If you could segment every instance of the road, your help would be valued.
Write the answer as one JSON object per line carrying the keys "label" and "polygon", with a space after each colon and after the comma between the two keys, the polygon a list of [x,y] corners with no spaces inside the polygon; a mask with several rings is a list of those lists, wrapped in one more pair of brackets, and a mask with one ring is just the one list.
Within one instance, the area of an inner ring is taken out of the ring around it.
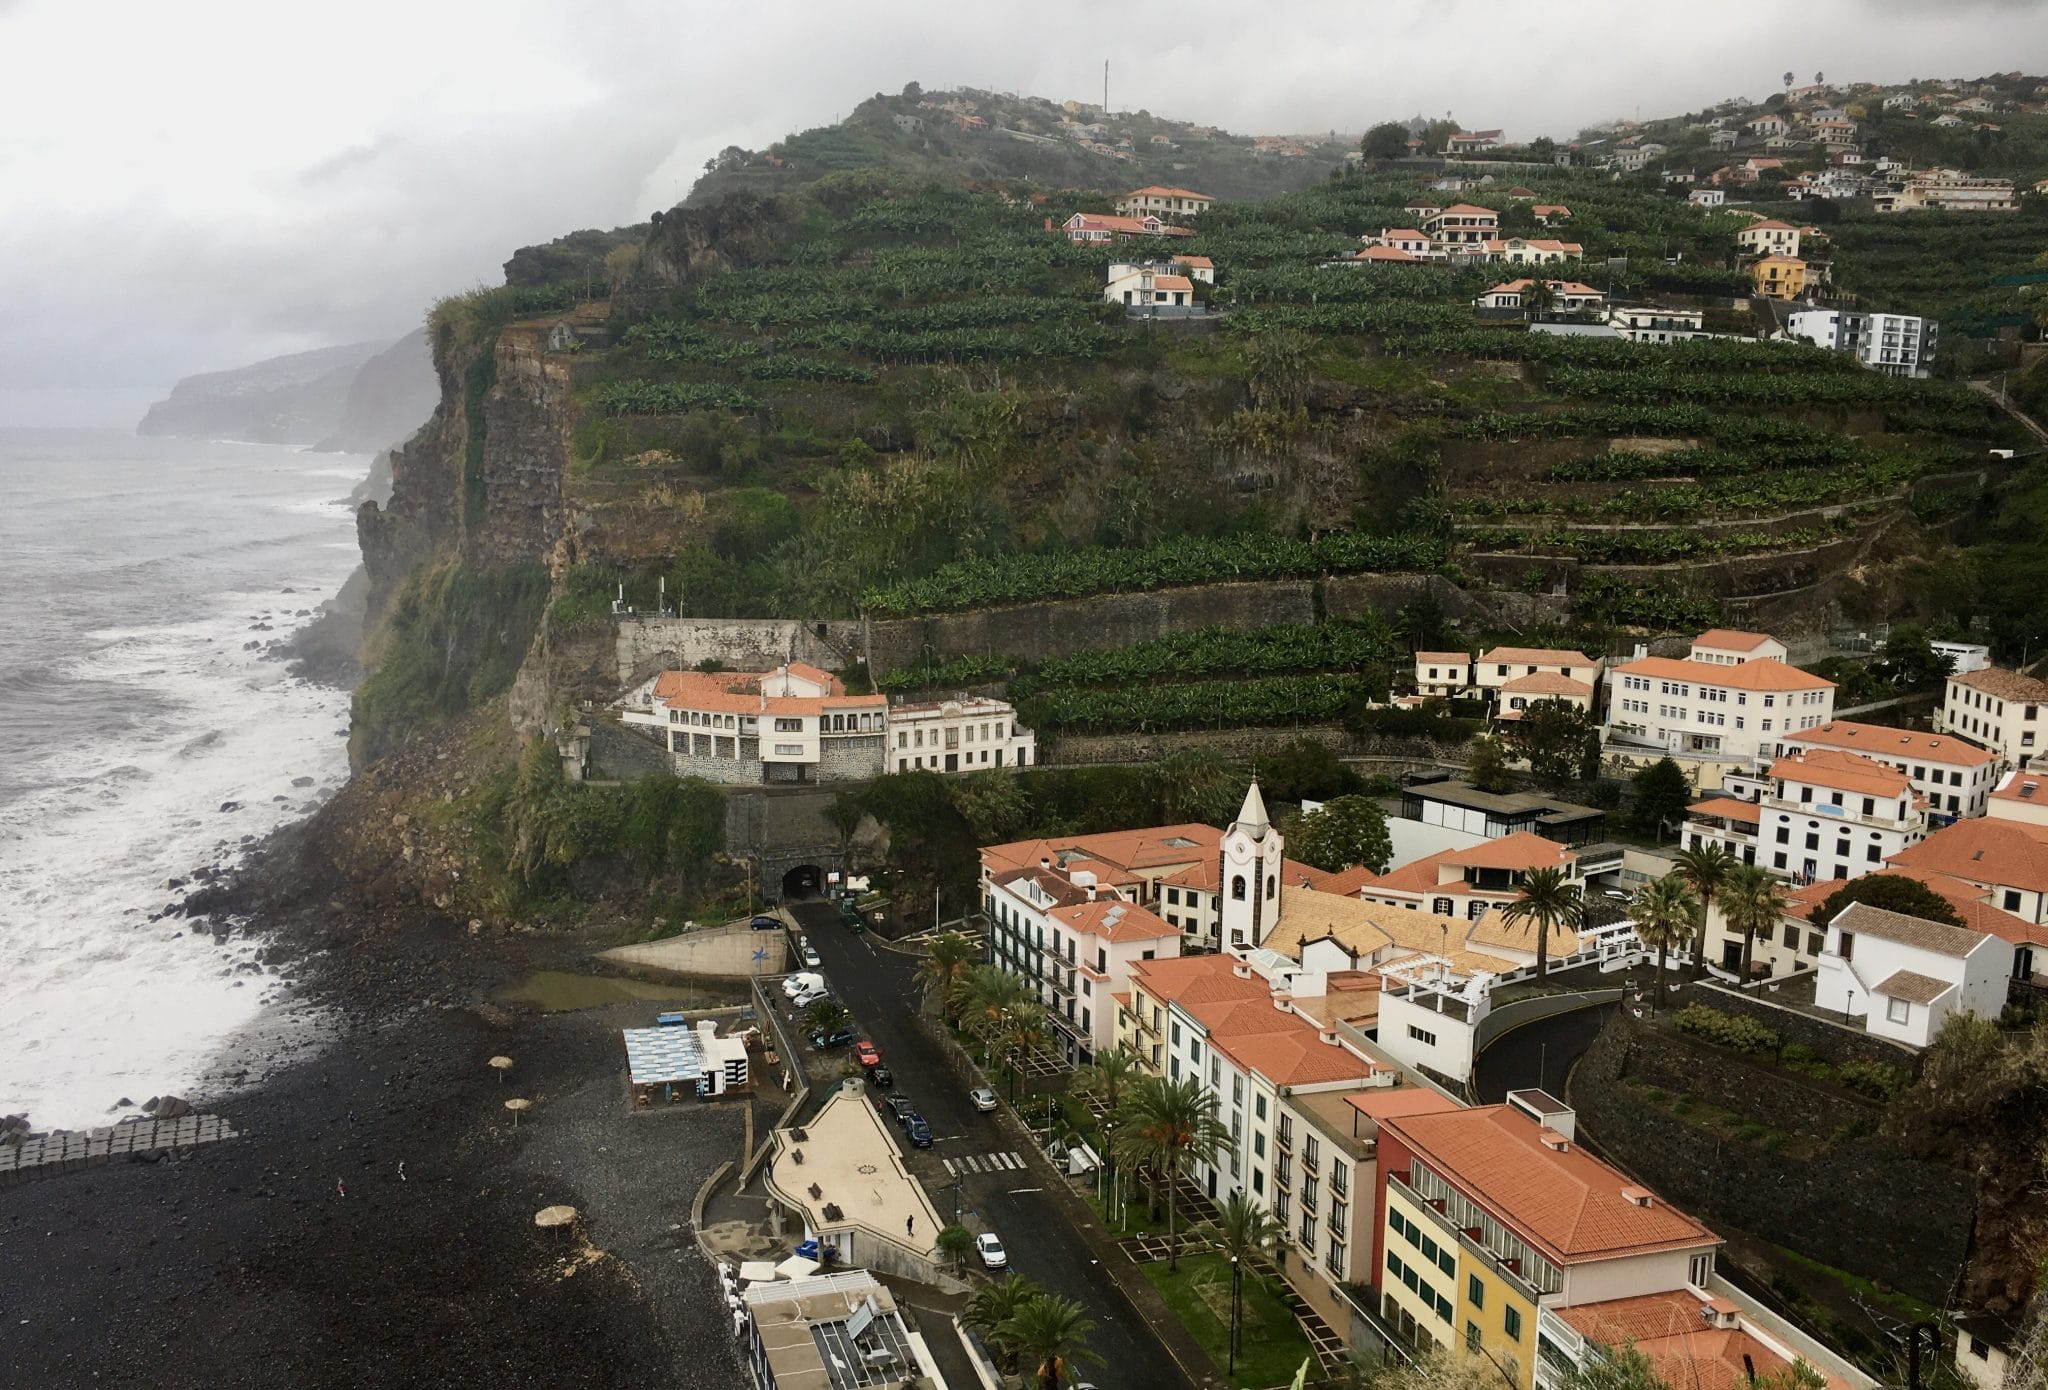
{"label": "road", "polygon": [[1566,1078],[1572,1064],[1589,1048],[1614,1005],[1610,1004],[1574,1011],[1523,1025],[1499,1036],[1475,1061],[1474,1088],[1482,1104],[1500,1104],[1508,1090],[1537,1085],[1557,1099],[1564,1100]]}
{"label": "road", "polygon": [[[932,1150],[907,1150],[912,1167],[942,1213],[949,1213],[954,1199],[953,1178],[944,1165],[949,1158],[959,1167],[963,1225],[996,1231],[1005,1244],[1013,1269],[1052,1291],[1080,1302],[1097,1324],[1088,1344],[1105,1362],[1085,1376],[1107,1390],[1188,1390],[1189,1383],[1111,1278],[1068,1225],[1063,1211],[1043,1185],[1057,1180],[1029,1161],[994,1118],[974,1110],[938,1047],[915,1022],[918,999],[915,958],[874,947],[865,934],[855,935],[840,927],[833,903],[813,901],[787,904],[789,912],[820,954],[829,989],[853,1014],[893,1071],[897,1091],[913,1097],[936,1136]],[[1012,1167],[1004,1155],[1013,1154],[1028,1166]]]}

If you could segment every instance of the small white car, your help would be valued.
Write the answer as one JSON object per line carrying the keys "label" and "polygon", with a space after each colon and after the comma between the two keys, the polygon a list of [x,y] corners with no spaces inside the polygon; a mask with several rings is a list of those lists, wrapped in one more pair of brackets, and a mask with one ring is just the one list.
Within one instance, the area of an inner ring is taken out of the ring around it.
{"label": "small white car", "polygon": [[799,1013],[813,1004],[830,997],[827,989],[821,984],[813,989],[808,989],[792,997],[792,1013]]}
{"label": "small white car", "polygon": [[804,964],[808,967],[815,968],[821,965],[821,958],[815,948],[806,943],[801,950],[801,957]]}
{"label": "small white car", "polygon": [[970,1092],[969,1099],[977,1110],[985,1113],[995,1111],[998,1107],[998,1101],[994,1092],[987,1088],[977,1088]]}
{"label": "small white car", "polygon": [[824,979],[821,974],[806,972],[798,972],[785,978],[781,984],[786,996],[792,998],[824,988]]}
{"label": "small white car", "polygon": [[984,1232],[976,1236],[976,1249],[984,1268],[989,1271],[1001,1271],[1008,1268],[1007,1254],[1000,1240],[994,1233]]}

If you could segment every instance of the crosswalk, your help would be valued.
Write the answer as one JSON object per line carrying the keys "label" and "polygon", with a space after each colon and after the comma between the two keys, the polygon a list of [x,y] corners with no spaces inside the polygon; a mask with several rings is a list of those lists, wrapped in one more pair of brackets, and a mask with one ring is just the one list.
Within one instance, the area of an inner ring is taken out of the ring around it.
{"label": "crosswalk", "polygon": [[965,1174],[993,1173],[1021,1170],[1027,1165],[1016,1151],[999,1152],[944,1159],[944,1166],[949,1174],[956,1177]]}

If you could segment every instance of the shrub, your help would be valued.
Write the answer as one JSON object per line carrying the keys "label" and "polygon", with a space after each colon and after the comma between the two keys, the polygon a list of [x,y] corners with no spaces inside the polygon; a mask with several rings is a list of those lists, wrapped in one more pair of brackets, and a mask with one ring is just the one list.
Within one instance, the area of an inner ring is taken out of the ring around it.
{"label": "shrub", "polygon": [[1845,1088],[1873,1099],[1888,1100],[1900,1090],[1905,1080],[1902,1069],[1895,1065],[1864,1058],[1857,1058],[1840,1064],[1835,1070],[1836,1079]]}
{"label": "shrub", "polygon": [[1703,1004],[1691,1004],[1673,1016],[1674,1023],[1681,1031],[1717,1046],[1747,1054],[1767,1054],[1776,1052],[1781,1039],[1777,1033],[1753,1019],[1724,1012]]}

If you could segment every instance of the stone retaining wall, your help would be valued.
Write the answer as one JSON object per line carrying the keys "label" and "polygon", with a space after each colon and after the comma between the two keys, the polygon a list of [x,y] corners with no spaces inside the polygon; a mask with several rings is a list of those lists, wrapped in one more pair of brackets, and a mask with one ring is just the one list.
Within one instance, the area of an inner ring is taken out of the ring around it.
{"label": "stone retaining wall", "polygon": [[1706,1222],[1758,1234],[1815,1260],[1889,1285],[1936,1306],[1945,1306],[1968,1252],[1974,1205],[1974,1180],[1965,1172],[1908,1158],[1886,1140],[1870,1138],[1842,1142],[1808,1159],[1787,1156],[1698,1128],[1637,1096],[1623,1079],[1658,1084],[1649,1078],[1682,1079],[1691,1094],[1726,1096],[1731,1110],[1798,1123],[1793,1107],[1847,1104],[1779,1071],[1764,1072],[1721,1057],[1699,1055],[1617,1013],[1572,1072],[1567,1099],[1578,1113],[1580,1137],[1668,1200]]}
{"label": "stone retaining wall", "polygon": [[1737,991],[1712,981],[1701,981],[1698,1002],[1729,1013],[1751,1018],[1776,1032],[1784,1042],[1802,1044],[1833,1064],[1867,1057],[1916,1070],[1920,1053],[1902,1043],[1872,1035],[1865,1030],[1837,1024],[1769,1001],[1768,996]]}

